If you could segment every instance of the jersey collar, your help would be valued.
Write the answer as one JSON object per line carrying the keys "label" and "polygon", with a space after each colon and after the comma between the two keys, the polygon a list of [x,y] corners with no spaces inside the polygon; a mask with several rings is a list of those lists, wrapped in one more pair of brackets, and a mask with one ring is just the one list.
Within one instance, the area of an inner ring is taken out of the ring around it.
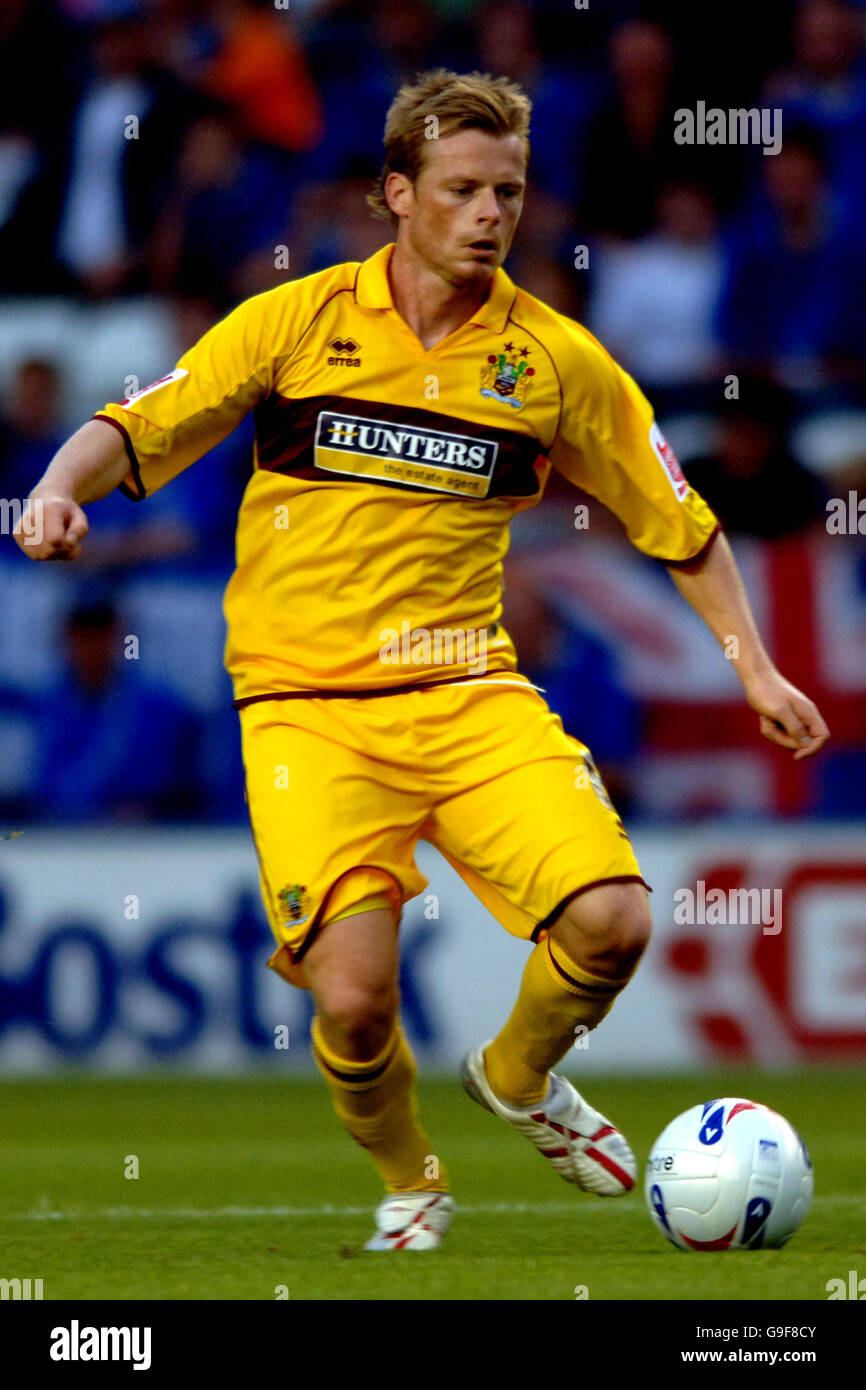
{"label": "jersey collar", "polygon": [[[395,245],[391,243],[383,247],[359,266],[355,284],[355,300],[359,306],[374,309],[395,309],[388,277],[388,268]],[[498,268],[495,273],[487,300],[482,304],[469,321],[497,333],[504,332],[516,295],[516,289],[510,278],[502,268]]]}

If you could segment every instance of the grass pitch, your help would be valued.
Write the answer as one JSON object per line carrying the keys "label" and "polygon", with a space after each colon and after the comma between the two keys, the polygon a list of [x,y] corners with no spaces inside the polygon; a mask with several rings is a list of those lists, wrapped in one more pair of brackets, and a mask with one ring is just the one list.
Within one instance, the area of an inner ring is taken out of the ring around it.
{"label": "grass pitch", "polygon": [[420,1089],[423,1119],[451,1176],[458,1210],[451,1233],[437,1252],[369,1254],[359,1248],[372,1232],[371,1212],[381,1195],[373,1169],[338,1127],[323,1083],[264,1075],[242,1080],[167,1078],[27,1080],[0,1084],[0,1278],[42,1278],[45,1299],[273,1300],[284,1285],[291,1300],[573,1300],[582,1285],[591,1300],[827,1300],[826,1281],[866,1269],[866,1077],[843,1070],[777,1075],[737,1072],[676,1079],[586,1078],[587,1097],[624,1128],[642,1167],[654,1138],[669,1120],[695,1102],[726,1094],[750,1096],[778,1108],[804,1136],[816,1171],[816,1200],[803,1228],[782,1251],[691,1254],[677,1251],[657,1234],[644,1208],[642,1189],[612,1202],[589,1197],[561,1182],[524,1140],[465,1099],[456,1081],[424,1081]]}

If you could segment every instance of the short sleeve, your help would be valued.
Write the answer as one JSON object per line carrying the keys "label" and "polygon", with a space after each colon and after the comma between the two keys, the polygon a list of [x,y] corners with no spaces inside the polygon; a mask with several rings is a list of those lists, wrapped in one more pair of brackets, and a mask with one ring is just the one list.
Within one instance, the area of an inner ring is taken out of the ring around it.
{"label": "short sleeve", "polygon": [[273,291],[246,300],[206,333],[179,361],[174,370],[117,404],[110,404],[93,417],[114,424],[123,435],[131,470],[121,484],[121,490],[137,501],[156,491],[227,437],[240,421],[272,389],[274,353],[280,349],[278,335],[274,332]]}
{"label": "short sleeve", "polygon": [[673,451],[654,420],[652,407],[635,382],[584,328],[571,323],[565,352],[559,356],[563,401],[559,430],[550,451],[551,464],[558,472],[609,508],[622,522],[633,545],[647,555],[672,564],[683,563],[701,554],[720,528],[716,516],[687,481]]}

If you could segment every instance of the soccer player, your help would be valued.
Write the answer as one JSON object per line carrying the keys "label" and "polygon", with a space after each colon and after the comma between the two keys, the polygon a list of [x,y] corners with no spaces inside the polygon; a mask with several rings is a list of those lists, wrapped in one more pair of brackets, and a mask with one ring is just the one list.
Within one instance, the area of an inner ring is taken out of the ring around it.
{"label": "soccer player", "polygon": [[164,379],[99,413],[63,445],[31,496],[42,512],[41,539],[18,537],[33,559],[74,559],[89,528],[82,507],[119,487],[143,500],[212,448],[252,409],[256,419],[255,465],[239,512],[237,567],[226,592],[227,662],[240,715],[249,808],[267,910],[278,945],[269,965],[314,995],[313,1052],[343,1125],[369,1155],[386,1187],[369,1249],[428,1249],[440,1244],[453,1210],[447,1173],[416,1116],[413,1060],[399,1023],[398,929],[402,905],[427,886],[413,860],[419,837],[436,845],[506,929],[531,945],[515,1008],[496,1037],[472,1050],[463,1067],[469,1095],[533,1143],[565,1180],[600,1196],[618,1196],[633,1187],[637,1166],[622,1133],[554,1070],[580,1031],[597,1027],[633,974],[651,934],[647,884],[586,746],[570,737],[517,667],[516,651],[501,624],[501,573],[511,517],[540,501],[551,467],[614,510],[636,548],[660,561],[720,642],[739,640],[738,673],[764,735],[799,758],[816,753],[829,735],[815,705],[776,671],[760,641],[731,553],[714,515],[686,481],[639,388],[584,328],[517,288],[502,269],[521,211],[528,158],[529,100],[507,79],[437,70],[400,89],[386,119],[384,168],[371,205],[392,219],[396,239],[362,264],[346,263],[253,297],[212,328]]}

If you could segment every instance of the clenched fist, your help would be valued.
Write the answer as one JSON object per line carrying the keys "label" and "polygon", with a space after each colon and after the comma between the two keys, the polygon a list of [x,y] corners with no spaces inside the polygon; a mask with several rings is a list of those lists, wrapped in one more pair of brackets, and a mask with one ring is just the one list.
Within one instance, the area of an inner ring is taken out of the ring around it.
{"label": "clenched fist", "polygon": [[14,538],[27,557],[36,560],[73,560],[80,552],[80,544],[90,527],[83,509],[72,498],[60,496],[34,496],[29,499],[13,532]]}

